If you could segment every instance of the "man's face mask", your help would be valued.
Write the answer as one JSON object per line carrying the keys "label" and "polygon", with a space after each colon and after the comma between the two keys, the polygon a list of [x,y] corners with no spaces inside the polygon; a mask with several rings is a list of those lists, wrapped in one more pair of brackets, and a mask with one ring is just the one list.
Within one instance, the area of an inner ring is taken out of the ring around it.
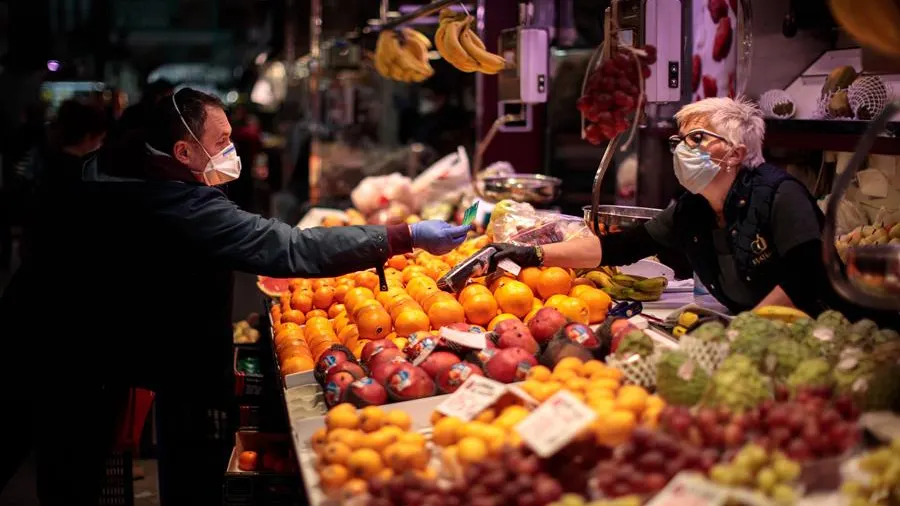
{"label": "man's face mask", "polygon": [[202,180],[209,186],[221,185],[237,179],[240,175],[241,171],[241,161],[236,152],[235,146],[231,143],[215,155],[210,155],[203,145],[190,128],[183,117],[175,99],[175,94],[173,94],[171,99],[178,115],[188,132],[202,149],[209,159],[208,163],[201,174]]}
{"label": "man's face mask", "polygon": [[680,184],[691,193],[698,194],[704,190],[721,170],[720,160],[714,160],[707,151],[701,147],[702,138],[698,137],[709,135],[724,141],[724,138],[706,131],[692,131],[683,137],[677,136],[670,137],[670,143],[674,145],[673,154],[674,172]]}

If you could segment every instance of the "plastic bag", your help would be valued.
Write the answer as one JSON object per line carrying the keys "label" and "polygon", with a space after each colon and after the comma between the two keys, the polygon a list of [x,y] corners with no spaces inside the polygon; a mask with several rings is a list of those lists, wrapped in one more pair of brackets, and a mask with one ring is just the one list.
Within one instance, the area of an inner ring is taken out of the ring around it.
{"label": "plastic bag", "polygon": [[445,156],[433,164],[413,181],[409,190],[415,209],[419,209],[431,203],[445,201],[449,195],[450,200],[459,200],[460,193],[470,187],[471,181],[469,160],[466,151],[460,145],[456,152]]}
{"label": "plastic bag", "polygon": [[[868,225],[869,221],[866,212],[857,204],[847,199],[842,199],[839,205],[836,223],[836,235],[842,235],[851,231],[855,228]],[[826,212],[829,200],[830,196],[823,198],[818,201],[819,206],[823,213]]]}
{"label": "plastic bag", "polygon": [[525,245],[539,245],[566,241],[582,237],[588,237],[592,235],[582,218],[544,211],[535,210],[530,204],[505,200],[498,203],[493,210],[487,232],[492,241]]}
{"label": "plastic bag", "polygon": [[408,178],[396,173],[385,176],[376,176],[364,178],[351,193],[351,199],[355,208],[365,215],[369,215],[380,209],[386,208],[393,203],[401,204],[409,208],[414,207],[411,191],[412,181]]}

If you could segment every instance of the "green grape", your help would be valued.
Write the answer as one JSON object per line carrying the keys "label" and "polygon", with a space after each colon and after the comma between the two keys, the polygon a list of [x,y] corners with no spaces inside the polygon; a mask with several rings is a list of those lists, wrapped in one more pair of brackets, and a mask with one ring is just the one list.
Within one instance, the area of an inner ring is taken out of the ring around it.
{"label": "green grape", "polygon": [[797,494],[793,488],[784,484],[777,484],[772,490],[771,497],[778,506],[790,506],[796,503],[797,499]]}
{"label": "green grape", "polygon": [[738,458],[744,456],[751,462],[753,467],[757,469],[765,464],[768,459],[768,456],[764,448],[756,444],[751,443],[745,446],[738,455]]}
{"label": "green grape", "polygon": [[771,491],[778,482],[778,475],[774,469],[767,467],[759,471],[756,477],[756,484],[759,489],[767,493]]}
{"label": "green grape", "polygon": [[846,481],[842,483],[840,489],[841,493],[848,496],[857,496],[861,495],[864,491],[864,487],[861,483],[854,481]]}
{"label": "green grape", "polygon": [[891,451],[887,448],[881,448],[874,451],[860,461],[860,468],[864,471],[872,473],[876,473],[884,471],[894,458]]}
{"label": "green grape", "polygon": [[710,471],[710,478],[715,482],[726,486],[736,484],[735,478],[735,474],[729,466],[720,464],[712,467]]}
{"label": "green grape", "polygon": [[752,456],[748,454],[742,452],[737,454],[734,458],[731,463],[733,466],[754,471],[759,468],[759,466]]}
{"label": "green grape", "polygon": [[801,467],[799,463],[786,459],[776,459],[774,462],[772,467],[780,482],[792,482],[798,478],[801,472]]}
{"label": "green grape", "polygon": [[850,500],[850,501],[848,506],[871,506],[871,505],[867,499],[863,497],[855,497]]}
{"label": "green grape", "polygon": [[886,485],[883,479],[880,475],[874,475],[874,474],[870,476],[869,483],[869,488],[873,490],[878,490],[884,488]]}
{"label": "green grape", "polygon": [[900,438],[895,438],[897,439],[892,440],[890,446],[893,451],[900,453]]}
{"label": "green grape", "polygon": [[744,486],[749,486],[753,484],[754,480],[754,475],[753,470],[749,469],[745,467],[740,467],[732,464],[732,471],[734,475],[733,479],[735,485]]}
{"label": "green grape", "polygon": [[562,506],[582,506],[585,502],[584,498],[580,495],[572,493],[570,493],[562,496],[557,502]]}
{"label": "green grape", "polygon": [[885,469],[881,476],[885,484],[889,487],[894,487],[900,484],[900,461],[895,460],[888,465],[887,469]]}

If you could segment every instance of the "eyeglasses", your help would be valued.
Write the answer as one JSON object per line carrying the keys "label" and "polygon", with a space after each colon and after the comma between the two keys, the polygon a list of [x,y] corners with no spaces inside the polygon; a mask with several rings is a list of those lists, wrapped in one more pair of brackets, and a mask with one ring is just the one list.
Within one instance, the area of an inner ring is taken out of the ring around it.
{"label": "eyeglasses", "polygon": [[670,151],[674,153],[677,147],[681,142],[685,142],[689,148],[696,148],[708,144],[709,141],[714,140],[720,140],[729,144],[731,143],[724,137],[718,134],[702,129],[694,129],[683,135],[674,135],[669,138]]}

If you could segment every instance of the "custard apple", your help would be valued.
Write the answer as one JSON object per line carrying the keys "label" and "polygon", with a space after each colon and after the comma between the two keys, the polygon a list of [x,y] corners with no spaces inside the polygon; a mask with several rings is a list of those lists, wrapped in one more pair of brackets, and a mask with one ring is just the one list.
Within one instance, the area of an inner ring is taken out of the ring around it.
{"label": "custard apple", "polygon": [[872,375],[876,369],[876,361],[870,356],[858,349],[853,348],[845,350],[841,354],[839,359],[832,372],[832,376],[835,382],[836,394],[852,394],[855,383]]}
{"label": "custard apple", "polygon": [[874,346],[876,337],[879,331],[877,324],[871,320],[867,319],[862,319],[848,327],[845,340],[843,344],[847,346],[857,347],[869,350]]}
{"label": "custard apple", "polygon": [[738,354],[733,354],[726,359],[712,376],[708,387],[703,397],[703,404],[716,407],[726,407],[735,412],[741,412],[755,407],[763,401],[771,397],[772,393],[771,381],[759,371],[754,360],[744,355]]}
{"label": "custard apple", "polygon": [[656,384],[657,392],[666,402],[670,404],[691,406],[699,402],[709,382],[709,375],[685,353],[677,350],[666,350],[661,355],[657,364],[657,371]]}
{"label": "custard apple", "polygon": [[813,326],[815,325],[815,320],[807,318],[801,318],[790,323],[788,326],[791,338],[798,342],[803,342]]}
{"label": "custard apple", "polygon": [[785,338],[779,338],[771,343],[768,348],[763,364],[763,370],[777,379],[785,379],[790,375],[803,360],[813,357],[813,352],[806,346],[791,339]]}
{"label": "custard apple", "polygon": [[616,350],[615,355],[623,359],[636,354],[642,357],[647,357],[653,354],[654,348],[653,340],[647,334],[640,330],[632,330],[623,337]]}
{"label": "custard apple", "polygon": [[696,329],[692,331],[689,335],[701,341],[715,343],[724,342],[726,339],[726,330],[723,324],[718,321],[711,321],[704,323]]}
{"label": "custard apple", "polygon": [[787,377],[786,384],[791,390],[795,390],[801,387],[824,387],[831,386],[834,382],[832,375],[832,366],[827,360],[820,358],[809,358],[799,363],[793,372]]}
{"label": "custard apple", "polygon": [[779,337],[788,335],[788,329],[785,324],[764,318],[749,312],[739,314],[732,322],[725,333],[731,342],[731,352],[744,355],[758,365],[762,365],[766,350],[770,342]]}

